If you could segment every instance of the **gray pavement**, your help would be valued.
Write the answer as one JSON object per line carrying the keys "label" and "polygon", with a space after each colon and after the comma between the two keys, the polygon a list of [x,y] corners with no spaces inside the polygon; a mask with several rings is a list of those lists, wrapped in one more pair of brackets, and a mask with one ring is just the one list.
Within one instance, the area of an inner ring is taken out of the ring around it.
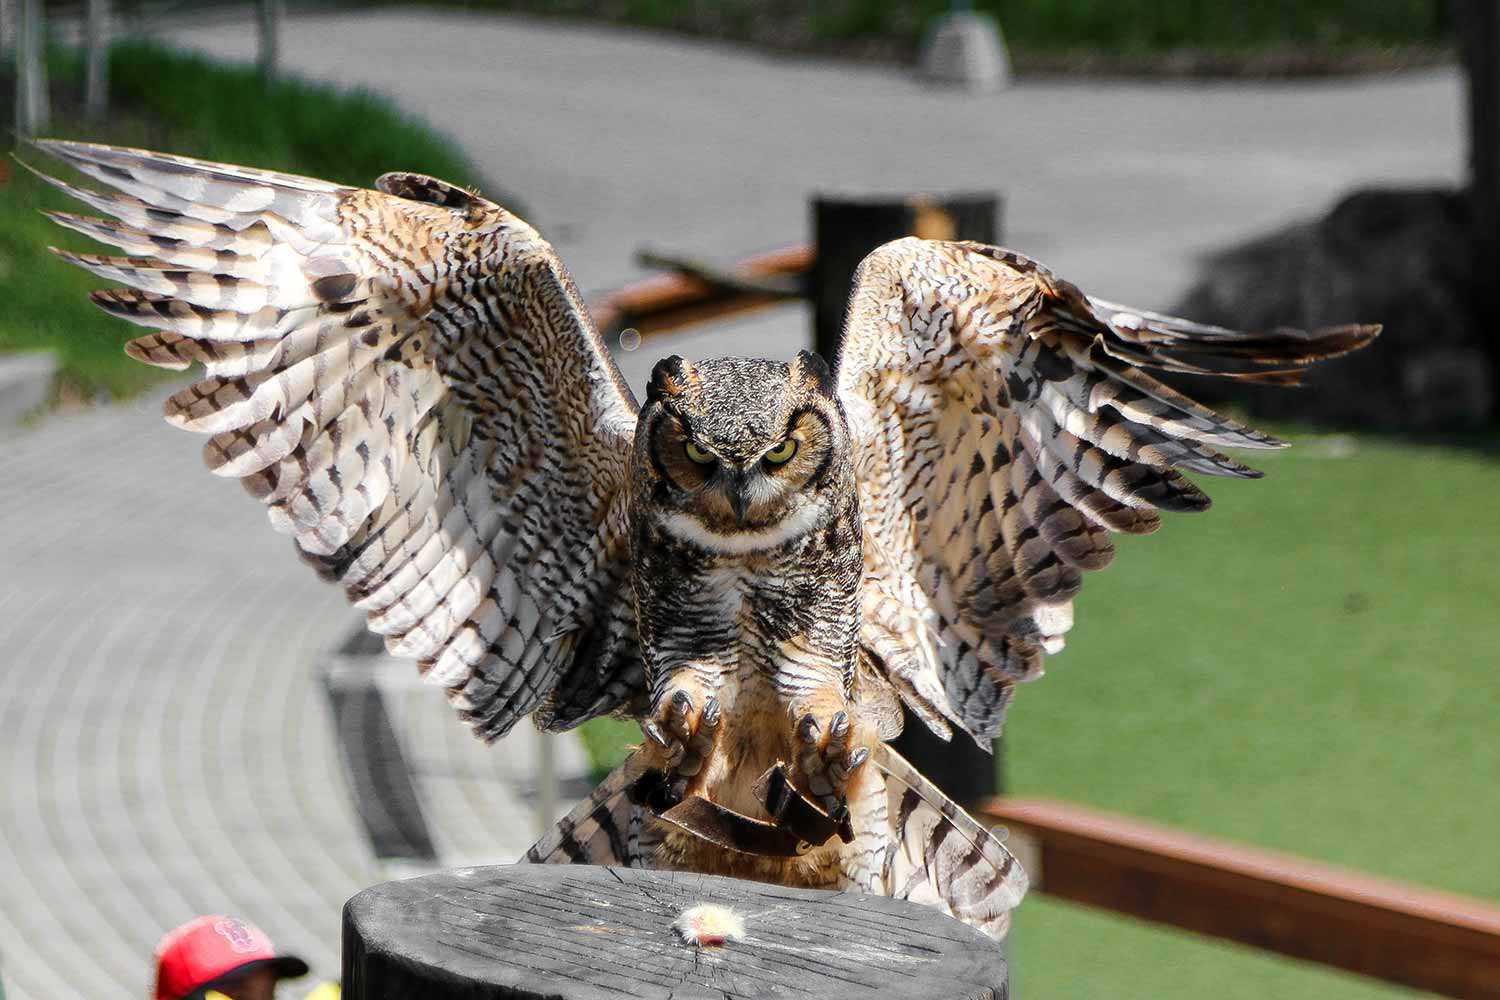
{"label": "gray pavement", "polygon": [[[779,59],[719,46],[509,18],[386,11],[290,18],[282,52],[292,72],[385,92],[455,137],[494,183],[521,196],[587,288],[604,288],[637,275],[630,255],[641,242],[721,260],[807,237],[806,202],[811,191],[999,189],[1008,197],[1006,239],[1097,293],[1147,307],[1169,304],[1187,286],[1198,253],[1322,209],[1352,184],[1455,182],[1462,168],[1459,83],[1449,70],[1377,80],[1262,85],[1037,83],[985,97],[928,89],[898,70]],[[0,962],[10,1000],[143,994],[157,935],[192,913],[227,909],[253,919],[328,975],[336,973],[340,903],[386,873],[366,844],[340,772],[317,666],[355,620],[338,593],[306,573],[238,487],[203,473],[192,438],[163,425],[151,403],[51,417],[35,429],[0,433],[0,834]],[[533,738],[519,732],[496,752],[469,743],[437,695],[379,667],[444,861],[502,860],[530,839]],[[707,333],[650,344],[623,360],[634,383],[663,351],[789,354],[805,339],[805,314],[793,305]],[[250,56],[248,27],[220,24],[174,30],[176,40],[226,57]],[[563,747],[564,769],[581,768],[576,747]]]}
{"label": "gray pavement", "polygon": [[[12,1000],[141,995],[149,987],[150,953],[162,931],[199,912],[233,912],[259,922],[275,940],[302,953],[322,976],[337,976],[340,906],[348,896],[374,881],[412,871],[378,864],[358,822],[333,741],[322,674],[331,650],[358,621],[337,590],[317,582],[237,485],[205,474],[191,438],[164,425],[154,399],[137,405],[54,416],[37,429],[0,439],[0,460],[10,472],[0,480],[0,549],[5,555],[0,611],[0,949],[6,996]],[[467,736],[439,693],[423,686],[409,665],[382,658],[360,665],[384,692],[444,864],[512,862],[536,837],[533,778],[539,736],[522,726],[498,753]],[[574,779],[587,770],[580,747],[570,738],[558,748],[558,773]]]}
{"label": "gray pavement", "polygon": [[[1327,207],[1350,186],[1370,182],[1455,182],[1462,172],[1461,98],[1457,73],[1439,70],[1386,78],[1272,84],[1102,81],[1028,83],[988,96],[934,89],[899,69],[784,58],[681,38],[460,13],[391,12],[291,17],[281,51],[291,72],[386,93],[459,140],[486,177],[524,200],[534,223],[555,243],[584,289],[611,286],[638,273],[629,259],[640,242],[722,259],[807,238],[807,197],[817,190],[894,191],[997,189],[1007,197],[1006,241],[1099,295],[1148,308],[1169,303],[1185,289],[1197,254]],[[255,39],[244,27],[215,25],[172,31],[171,38],[219,56],[249,60]]]}

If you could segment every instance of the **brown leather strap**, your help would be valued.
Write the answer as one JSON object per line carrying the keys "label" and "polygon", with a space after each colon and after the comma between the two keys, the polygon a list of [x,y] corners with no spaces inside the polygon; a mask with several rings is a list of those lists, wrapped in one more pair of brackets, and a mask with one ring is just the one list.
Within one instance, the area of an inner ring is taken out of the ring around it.
{"label": "brown leather strap", "polygon": [[693,795],[658,815],[661,820],[721,847],[747,854],[778,857],[793,857],[799,854],[799,846],[806,847],[797,836],[778,825],[750,818],[697,795]]}
{"label": "brown leather strap", "polygon": [[783,762],[776,762],[753,785],[753,793],[762,803],[774,821],[811,845],[823,845],[836,833],[845,844],[853,841],[854,837],[847,809],[841,808],[838,815],[831,816],[797,790],[788,777]]}
{"label": "brown leather strap", "polygon": [[665,774],[654,770],[645,772],[629,789],[630,800],[649,809],[663,821],[718,846],[743,853],[774,857],[793,857],[826,843],[836,833],[845,844],[854,840],[847,808],[832,817],[794,788],[782,762],[777,762],[756,781],[752,791],[773,819],[769,822],[751,818],[695,794],[675,803]]}

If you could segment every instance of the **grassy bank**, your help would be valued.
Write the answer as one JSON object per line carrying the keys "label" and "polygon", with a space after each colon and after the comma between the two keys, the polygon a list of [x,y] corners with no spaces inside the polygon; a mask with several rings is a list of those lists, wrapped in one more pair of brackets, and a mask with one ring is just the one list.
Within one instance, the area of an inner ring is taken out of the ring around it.
{"label": "grassy bank", "polygon": [[[1319,51],[1337,61],[1340,50],[1398,48],[1425,51],[1451,44],[1452,30],[1445,0],[1274,0],[1258,3],[1224,3],[1217,0],[974,0],[973,9],[998,18],[1019,65],[1053,66],[1061,54],[1076,54],[1089,66],[1091,57],[1123,58],[1109,66],[1146,68],[1140,57],[1172,53],[1199,52],[1205,68],[1227,71],[1234,63],[1210,58],[1211,54]],[[455,0],[454,5],[477,10],[507,10],[612,22],[724,38],[774,48],[908,59],[932,21],[952,6],[947,0],[824,0],[816,4],[733,0],[710,4],[695,0]],[[1315,60],[1280,60],[1290,71],[1317,72]],[[1246,65],[1272,71],[1279,61],[1256,59]]]}
{"label": "grassy bank", "polygon": [[[386,169],[412,169],[463,182],[472,181],[471,170],[453,146],[428,127],[403,115],[381,97],[290,80],[263,84],[252,68],[224,65],[141,41],[118,44],[111,54],[112,111],[106,123],[84,124],[78,114],[81,69],[74,53],[55,53],[50,65],[56,116],[50,135],[148,147],[204,158],[285,170],[349,183],[368,184]],[[126,397],[163,375],[124,357],[121,348],[130,330],[93,309],[85,293],[102,282],[51,257],[44,249],[50,244],[97,251],[98,246],[55,227],[37,213],[40,208],[83,210],[12,164],[0,198],[0,293],[7,305],[0,313],[0,351],[55,350],[61,362],[59,392],[66,398]],[[20,150],[21,157],[43,166],[36,151]]]}
{"label": "grassy bank", "polygon": [[[1500,867],[1495,864],[1494,818],[1500,815],[1500,743],[1494,737],[1500,694],[1495,652],[1500,649],[1500,527],[1493,514],[1500,488],[1500,455],[1465,448],[1415,445],[1373,437],[1303,434],[1291,429],[1292,450],[1255,456],[1268,478],[1255,482],[1213,482],[1214,509],[1203,515],[1169,516],[1158,536],[1121,540],[1118,563],[1086,580],[1067,650],[1050,660],[1048,676],[1018,692],[1006,731],[1009,790],[1017,794],[1056,797],[1458,892],[1500,901]],[[1405,995],[1378,984],[1034,897],[1019,916],[1014,951],[1017,995],[1055,998],[1317,997],[1332,1000]],[[610,750],[639,735],[617,729]]]}

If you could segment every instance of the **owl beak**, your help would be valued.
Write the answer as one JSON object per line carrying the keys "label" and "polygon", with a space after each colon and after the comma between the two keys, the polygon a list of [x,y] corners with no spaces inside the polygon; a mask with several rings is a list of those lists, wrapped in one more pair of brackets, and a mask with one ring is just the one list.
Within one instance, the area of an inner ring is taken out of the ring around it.
{"label": "owl beak", "polygon": [[749,490],[749,477],[743,469],[729,472],[726,487],[727,498],[739,524],[744,525],[750,503]]}

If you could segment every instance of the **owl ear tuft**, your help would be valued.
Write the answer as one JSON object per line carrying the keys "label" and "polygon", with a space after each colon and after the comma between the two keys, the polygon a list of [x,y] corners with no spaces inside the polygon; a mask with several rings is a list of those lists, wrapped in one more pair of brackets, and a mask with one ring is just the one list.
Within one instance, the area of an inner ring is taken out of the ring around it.
{"label": "owl ear tuft", "polygon": [[654,366],[647,388],[647,402],[654,402],[679,396],[688,388],[690,376],[690,366],[685,359],[677,355],[671,355],[661,360]]}
{"label": "owl ear tuft", "polygon": [[808,350],[801,350],[797,356],[796,364],[805,381],[814,386],[823,394],[831,397],[836,394],[837,388],[835,376],[827,361],[819,354]]}

